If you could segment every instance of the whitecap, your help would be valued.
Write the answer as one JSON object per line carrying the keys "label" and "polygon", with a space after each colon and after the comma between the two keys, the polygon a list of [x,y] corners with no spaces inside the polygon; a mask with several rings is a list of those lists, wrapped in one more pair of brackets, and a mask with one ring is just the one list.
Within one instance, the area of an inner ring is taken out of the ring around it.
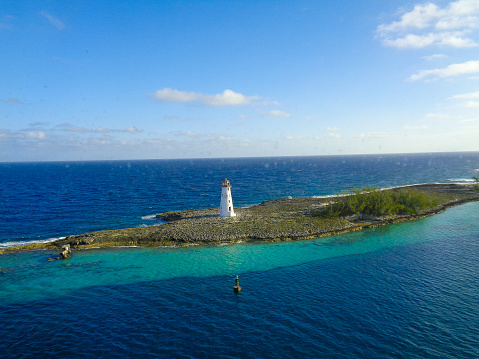
{"label": "whitecap", "polygon": [[141,219],[146,220],[155,220],[157,215],[155,214],[150,215],[142,216]]}
{"label": "whitecap", "polygon": [[65,237],[58,237],[54,238],[51,238],[43,240],[22,241],[5,242],[1,243],[0,244],[0,248],[5,248],[21,246],[32,244],[44,244],[56,241],[57,240],[67,238]]}
{"label": "whitecap", "polygon": [[474,179],[464,178],[451,178],[453,179],[448,179],[448,181],[452,182],[463,183],[467,183],[474,182]]}

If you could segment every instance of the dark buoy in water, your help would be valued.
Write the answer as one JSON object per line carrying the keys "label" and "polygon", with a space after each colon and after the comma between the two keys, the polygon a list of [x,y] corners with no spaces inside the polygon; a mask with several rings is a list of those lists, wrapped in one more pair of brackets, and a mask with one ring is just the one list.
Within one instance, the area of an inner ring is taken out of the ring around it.
{"label": "dark buoy in water", "polygon": [[239,284],[239,279],[238,274],[235,279],[235,283],[234,290],[235,293],[239,293],[241,290],[241,286]]}

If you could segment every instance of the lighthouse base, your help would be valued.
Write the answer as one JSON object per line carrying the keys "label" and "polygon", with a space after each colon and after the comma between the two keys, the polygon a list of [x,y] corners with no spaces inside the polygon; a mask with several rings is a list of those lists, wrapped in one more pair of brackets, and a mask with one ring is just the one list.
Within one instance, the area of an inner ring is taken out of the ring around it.
{"label": "lighthouse base", "polygon": [[236,213],[232,212],[221,213],[221,211],[219,216],[222,217],[235,217],[236,215]]}

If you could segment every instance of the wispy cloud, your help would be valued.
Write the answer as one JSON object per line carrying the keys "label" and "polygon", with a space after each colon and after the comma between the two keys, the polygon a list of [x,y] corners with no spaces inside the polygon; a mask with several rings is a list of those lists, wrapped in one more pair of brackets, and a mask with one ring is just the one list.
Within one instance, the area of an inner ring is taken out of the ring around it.
{"label": "wispy cloud", "polygon": [[427,61],[434,61],[440,59],[446,58],[447,56],[443,54],[432,54],[434,55],[424,56],[421,58]]}
{"label": "wispy cloud", "polygon": [[275,109],[267,112],[263,112],[262,115],[265,116],[279,118],[289,118],[293,116],[290,113],[283,111]]}
{"label": "wispy cloud", "polygon": [[62,21],[48,13],[48,12],[44,10],[40,12],[40,15],[47,19],[50,23],[52,25],[59,30],[64,30],[66,26],[65,25]]}
{"label": "wispy cloud", "polygon": [[413,131],[419,130],[423,130],[428,128],[428,126],[423,124],[424,125],[406,125],[402,127],[406,130],[415,130]]}
{"label": "wispy cloud", "polygon": [[16,18],[13,16],[9,15],[5,15],[1,17],[0,22],[0,30],[13,30],[14,26],[13,28],[12,21]]}
{"label": "wispy cloud", "polygon": [[426,120],[442,120],[450,118],[450,116],[446,114],[436,113],[428,113],[424,115],[424,116]]}
{"label": "wispy cloud", "polygon": [[479,108],[479,101],[467,101],[465,105],[465,107],[470,108]]}
{"label": "wispy cloud", "polygon": [[322,139],[322,137],[318,136],[312,136],[308,137],[302,136],[287,136],[286,135],[285,140],[292,141],[298,141],[302,142],[307,141],[317,141]]}
{"label": "wispy cloud", "polygon": [[433,69],[427,70],[422,70],[412,76],[407,80],[411,81],[415,81],[420,80],[424,78],[430,77],[445,78],[457,76],[462,75],[479,73],[479,61],[467,61],[467,62],[456,64],[452,64],[444,68]]}
{"label": "wispy cloud", "polygon": [[3,100],[3,102],[11,104],[22,104],[24,103],[20,100],[15,98],[7,98]]}
{"label": "wispy cloud", "polygon": [[343,137],[342,134],[338,133],[340,130],[339,128],[335,127],[327,127],[326,130],[328,133],[327,137],[330,138],[341,138]]}
{"label": "wispy cloud", "polygon": [[27,140],[43,140],[47,139],[47,134],[43,131],[27,131],[13,132],[1,131],[0,129],[0,139],[6,139]]}
{"label": "wispy cloud", "polygon": [[467,119],[459,121],[462,123],[470,123],[479,122],[479,118],[470,118],[472,119]]}
{"label": "wispy cloud", "polygon": [[222,93],[213,95],[205,94],[197,92],[187,92],[169,88],[164,88],[160,90],[157,90],[154,94],[155,99],[162,102],[179,103],[200,102],[210,106],[222,107],[223,106],[230,106],[247,105],[260,98],[257,96],[246,96],[228,89],[224,90]]}
{"label": "wispy cloud", "polygon": [[399,48],[422,48],[433,45],[456,47],[457,48],[474,47],[478,46],[474,41],[463,37],[464,33],[462,32],[444,32],[440,33],[429,33],[424,35],[408,34],[401,38],[395,39],[384,39],[383,42],[387,46]]}
{"label": "wispy cloud", "polygon": [[197,138],[202,136],[202,135],[196,132],[192,131],[186,131],[182,132],[178,132],[174,135],[181,136],[192,138]]}
{"label": "wispy cloud", "polygon": [[385,46],[400,48],[422,48],[430,46],[437,46],[459,48],[476,47],[478,45],[470,35],[479,28],[479,2],[476,0],[458,0],[449,3],[448,5],[442,8],[432,3],[422,4],[415,5],[412,10],[403,14],[399,20],[386,24],[380,24],[375,32]]}
{"label": "wispy cloud", "polygon": [[367,133],[361,133],[357,136],[362,139],[379,138],[390,138],[391,136],[391,134],[386,132],[371,132]]}
{"label": "wispy cloud", "polygon": [[200,140],[204,142],[205,141],[226,142],[227,142],[234,139],[228,135],[215,133],[200,133],[192,131],[186,131],[182,132],[179,132],[175,133],[176,136],[189,138],[190,139]]}
{"label": "wispy cloud", "polygon": [[456,95],[455,95],[449,98],[449,99],[456,100],[463,100],[461,99],[471,100],[478,99],[479,101],[479,91],[476,92]]}
{"label": "wispy cloud", "polygon": [[329,133],[328,136],[330,138],[342,138],[342,135],[341,134],[332,132],[333,133]]}
{"label": "wispy cloud", "polygon": [[479,91],[475,92],[462,94],[456,95],[455,95],[449,98],[451,100],[467,100],[463,104],[464,107],[469,108],[479,108]]}
{"label": "wispy cloud", "polygon": [[99,133],[103,134],[112,133],[133,133],[131,134],[143,132],[139,129],[135,127],[131,127],[124,129],[117,129],[101,128],[101,127],[94,129],[87,128],[74,126],[67,123],[64,123],[57,126],[57,127],[61,128],[62,131],[76,133]]}

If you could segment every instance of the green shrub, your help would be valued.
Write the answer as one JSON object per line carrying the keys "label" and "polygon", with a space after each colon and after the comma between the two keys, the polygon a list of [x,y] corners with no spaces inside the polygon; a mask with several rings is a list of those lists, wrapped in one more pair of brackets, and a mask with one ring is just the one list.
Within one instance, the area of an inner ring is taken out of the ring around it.
{"label": "green shrub", "polygon": [[365,214],[376,216],[400,214],[413,214],[427,208],[437,206],[439,202],[435,197],[427,195],[414,188],[404,188],[389,190],[382,190],[377,187],[364,187],[361,189],[354,188],[347,194],[338,195],[323,208],[313,212],[313,216],[324,217],[340,217],[354,214],[358,215]]}

